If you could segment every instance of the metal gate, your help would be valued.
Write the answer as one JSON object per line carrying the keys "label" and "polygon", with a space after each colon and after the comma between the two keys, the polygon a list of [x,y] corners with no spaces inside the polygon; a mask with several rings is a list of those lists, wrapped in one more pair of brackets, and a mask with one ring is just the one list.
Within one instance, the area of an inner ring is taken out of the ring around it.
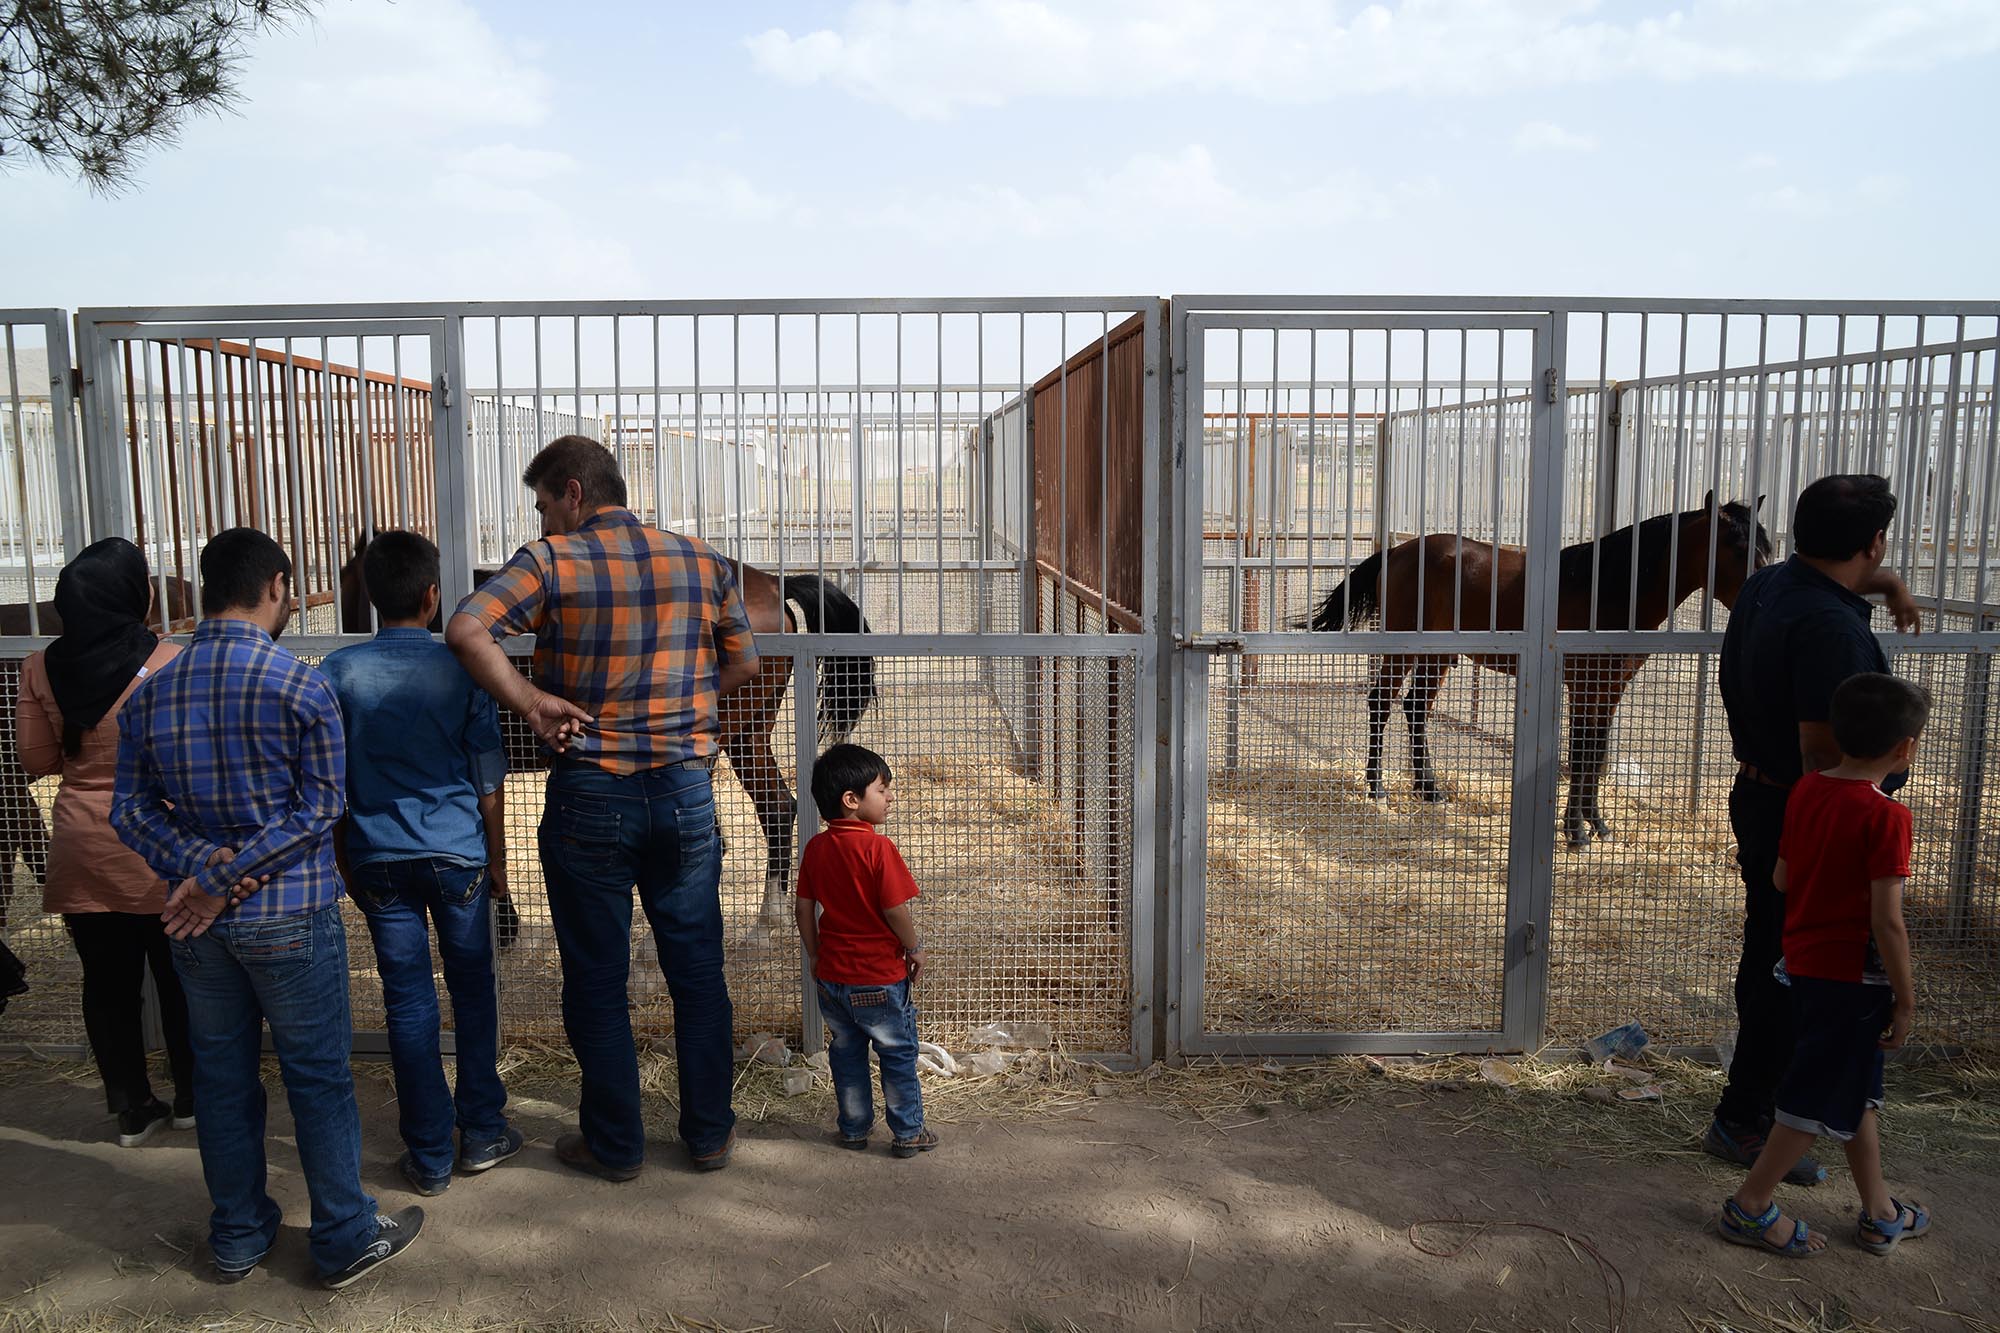
{"label": "metal gate", "polygon": [[[1540,1027],[1544,971],[1537,933],[1549,892],[1557,726],[1553,569],[1530,566],[1522,628],[1498,629],[1509,613],[1462,588],[1400,588],[1386,576],[1374,592],[1447,608],[1441,628],[1390,621],[1306,627],[1316,604],[1374,554],[1404,540],[1447,531],[1538,547],[1557,534],[1555,369],[1561,333],[1546,312],[1409,312],[1348,302],[1274,309],[1189,297],[1175,301],[1183,532],[1176,631],[1185,723],[1179,772],[1182,893],[1177,897],[1178,1048],[1194,1054],[1522,1047]],[[1423,839],[1397,834],[1354,776],[1364,765],[1352,751],[1378,664],[1416,661],[1414,690],[1459,654],[1479,654],[1509,674],[1457,673],[1441,687],[1466,692],[1475,723],[1429,733],[1457,762],[1457,813],[1414,822]],[[1442,513],[1430,506],[1431,476],[1410,477],[1412,531],[1387,521],[1404,479],[1385,475],[1390,440],[1412,434],[1416,468],[1458,479]],[[1441,860],[1422,842],[1443,837],[1473,842],[1472,856]]]}

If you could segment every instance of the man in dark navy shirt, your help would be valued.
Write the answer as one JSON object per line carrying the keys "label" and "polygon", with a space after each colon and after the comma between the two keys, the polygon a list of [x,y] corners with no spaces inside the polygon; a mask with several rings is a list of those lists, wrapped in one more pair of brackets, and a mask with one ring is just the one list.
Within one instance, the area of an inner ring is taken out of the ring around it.
{"label": "man in dark navy shirt", "polygon": [[[1721,656],[1720,685],[1739,771],[1730,796],[1730,813],[1746,895],[1744,942],[1734,989],[1739,1031],[1726,1087],[1703,1142],[1709,1152],[1746,1167],[1753,1163],[1772,1121],[1775,1091],[1793,1052],[1793,1032],[1789,991],[1773,974],[1782,952],[1785,899],[1772,882],[1789,789],[1804,773],[1828,768],[1841,760],[1829,722],[1832,694],[1851,675],[1888,671],[1886,658],[1869,627],[1872,608],[1864,593],[1887,593],[1899,626],[1915,627],[1914,606],[1899,578],[1881,568],[1897,501],[1883,477],[1839,474],[1815,481],[1800,494],[1793,521],[1794,554],[1786,562],[1757,572],[1745,584],[1730,615]],[[1825,1178],[1817,1163],[1807,1156],[1787,1179],[1808,1185]]]}

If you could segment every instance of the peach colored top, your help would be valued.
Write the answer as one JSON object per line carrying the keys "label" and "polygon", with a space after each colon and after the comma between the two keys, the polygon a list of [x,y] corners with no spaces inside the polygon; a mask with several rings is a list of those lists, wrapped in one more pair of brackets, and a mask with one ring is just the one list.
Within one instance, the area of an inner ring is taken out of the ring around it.
{"label": "peach colored top", "polygon": [[123,912],[156,914],[164,910],[168,888],[141,859],[118,839],[110,824],[118,750],[118,714],[135,688],[179,653],[179,646],[163,640],[105,717],[84,734],[79,754],[67,757],[62,750],[63,718],[51,688],[43,653],[37,651],[24,662],[16,710],[16,747],[23,769],[35,776],[61,774],[62,782],[55,801],[43,905],[49,913]]}

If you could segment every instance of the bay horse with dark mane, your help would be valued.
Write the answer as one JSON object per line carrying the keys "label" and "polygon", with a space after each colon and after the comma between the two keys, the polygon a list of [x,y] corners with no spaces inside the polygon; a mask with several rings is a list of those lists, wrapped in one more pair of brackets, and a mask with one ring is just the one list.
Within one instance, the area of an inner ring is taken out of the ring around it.
{"label": "bay horse with dark mane", "polygon": [[[753,803],[766,844],[766,867],[762,903],[751,940],[768,943],[790,916],[785,904],[796,832],[796,803],[772,745],[775,729],[789,723],[791,713],[782,707],[791,685],[791,658],[767,655],[761,658],[758,676],[720,702],[721,745],[741,786]],[[767,635],[788,632],[867,633],[869,625],[849,595],[831,580],[808,574],[779,576],[750,565],[734,562],[753,633]],[[864,656],[821,657],[818,662],[817,728],[819,749],[847,740],[876,696],[874,659]],[[340,621],[343,634],[369,633],[371,612],[360,562],[368,537],[362,536],[340,575]],[[527,727],[503,726],[509,767],[515,771],[546,767],[549,758]],[[499,571],[481,567],[473,573],[476,587]],[[442,610],[431,631],[442,633]]]}
{"label": "bay horse with dark mane", "polygon": [[[1715,598],[1728,608],[1751,572],[1768,562],[1773,546],[1753,507],[1735,501],[1716,509],[1712,492],[1701,507],[1684,513],[1659,515],[1592,540],[1562,548],[1559,557],[1558,630],[1657,630],[1680,604],[1707,584],[1711,531],[1715,537]],[[1383,631],[1517,631],[1523,629],[1528,551],[1446,533],[1405,541],[1360,563],[1323,599],[1308,622],[1313,630],[1328,631],[1375,621]],[[1599,803],[1611,723],[1625,691],[1649,655],[1643,652],[1565,656],[1564,672],[1569,704],[1569,788],[1562,826],[1573,848],[1611,835]],[[1406,681],[1414,680],[1402,698],[1417,792],[1427,802],[1445,798],[1431,765],[1427,736],[1428,714],[1446,675],[1461,654],[1484,668],[1513,676],[1519,663],[1513,655],[1453,652],[1441,636],[1439,653],[1393,653],[1375,659],[1367,698],[1369,733],[1366,778],[1370,799],[1384,800],[1383,749],[1389,713]]]}

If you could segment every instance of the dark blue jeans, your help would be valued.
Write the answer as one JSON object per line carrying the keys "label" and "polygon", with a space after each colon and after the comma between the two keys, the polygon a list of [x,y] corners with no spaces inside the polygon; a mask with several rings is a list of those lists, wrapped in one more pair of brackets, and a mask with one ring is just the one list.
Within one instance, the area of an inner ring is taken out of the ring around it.
{"label": "dark blue jeans", "polygon": [[875,1122],[867,1052],[872,1042],[877,1055],[883,1092],[884,1117],[895,1139],[908,1141],[924,1128],[921,1089],[916,1070],[917,1050],[916,1011],[907,981],[885,985],[850,984],[821,980],[817,982],[822,1016],[829,1036],[829,1064],[836,1091],[840,1133],[850,1139],[866,1137]]}
{"label": "dark blue jeans", "polygon": [[627,1168],[644,1160],[644,1132],[627,988],[634,885],[653,933],[657,954],[673,1002],[680,1099],[679,1135],[690,1152],[699,1155],[721,1149],[732,1129],[732,1009],[723,972],[723,926],[719,898],[721,847],[710,775],[702,770],[663,768],[620,777],[586,764],[557,764],[549,780],[539,843],[563,973],[564,1026],[580,1067],[580,1129],[592,1153],[604,1165]]}
{"label": "dark blue jeans", "polygon": [[[489,1143],[506,1133],[506,1090],[497,1072],[498,1018],[486,868],[427,858],[376,862],[356,868],[350,877],[350,889],[367,922],[378,960],[399,1109],[399,1130],[420,1175],[433,1179],[451,1174],[454,1162],[453,1129],[456,1125],[467,1144]],[[432,967],[428,918],[435,926],[438,951],[454,1015],[456,1094],[447,1086],[440,1049],[441,1015]]]}
{"label": "dark blue jeans", "polygon": [[275,1239],[282,1214],[266,1189],[266,1099],[259,1068],[264,1024],[268,1022],[295,1126],[299,1157],[311,1200],[310,1253],[322,1275],[344,1268],[376,1239],[376,1203],[360,1186],[360,1127],[349,1062],[351,1035],[346,937],[338,903],[311,913],[281,918],[218,922],[204,935],[172,943],[174,961],[187,1002],[198,1114],[197,1139],[212,1205],[209,1245],[220,1267],[246,1267],[266,1254]]}

